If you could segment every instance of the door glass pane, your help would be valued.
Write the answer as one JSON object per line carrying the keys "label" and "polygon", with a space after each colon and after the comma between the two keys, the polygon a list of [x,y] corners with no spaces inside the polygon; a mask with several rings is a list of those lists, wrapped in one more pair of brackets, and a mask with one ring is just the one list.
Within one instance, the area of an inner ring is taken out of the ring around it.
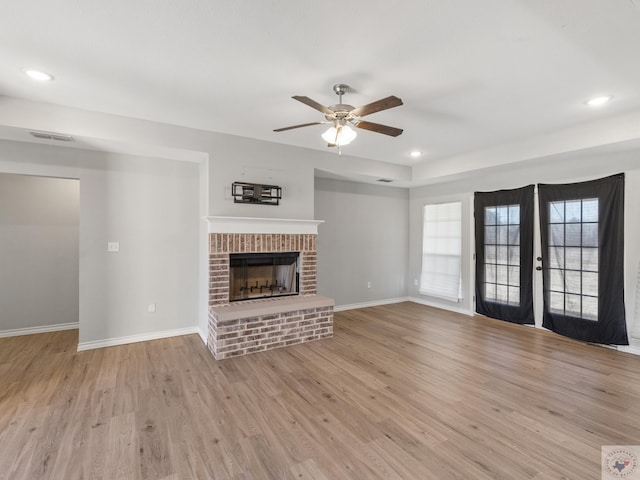
{"label": "door glass pane", "polygon": [[550,289],[555,292],[564,292],[565,288],[564,283],[564,278],[563,271],[558,269],[551,269],[549,279],[550,277]]}
{"label": "door glass pane", "polygon": [[486,264],[495,264],[496,262],[496,246],[494,245],[486,245],[485,248],[485,260]]}
{"label": "door glass pane", "polygon": [[549,231],[550,236],[549,240],[549,244],[555,246],[563,246],[565,243],[565,231],[564,224],[551,224]]}
{"label": "door glass pane", "polygon": [[583,209],[582,216],[583,222],[598,222],[598,199],[592,199],[590,200],[583,200]]}
{"label": "door glass pane", "polygon": [[520,243],[520,229],[519,225],[517,226],[509,226],[508,229],[508,242],[506,242],[510,245],[519,245]]}
{"label": "door glass pane", "polygon": [[486,282],[496,283],[496,265],[486,264],[485,267],[485,276]]}
{"label": "door glass pane", "polygon": [[508,301],[510,305],[519,305],[520,301],[520,288],[518,287],[510,287],[508,293],[509,296]]}
{"label": "door glass pane", "polygon": [[598,272],[598,253],[599,253],[597,248],[582,248],[582,270],[585,271]]}
{"label": "door glass pane", "polygon": [[586,296],[582,298],[582,307],[583,309],[582,314],[583,318],[590,320],[596,320],[597,322],[598,316],[598,299],[595,297],[588,297]]}
{"label": "door glass pane", "polygon": [[502,285],[498,284],[496,287],[496,301],[507,304],[508,302],[508,288],[506,285]]}
{"label": "door glass pane", "polygon": [[519,286],[520,284],[520,267],[518,266],[510,266],[512,265],[508,266],[508,272],[509,284],[515,286]]}
{"label": "door glass pane", "polygon": [[500,225],[507,225],[508,223],[508,206],[502,206],[496,208],[497,216],[497,224]]}
{"label": "door glass pane", "polygon": [[599,296],[598,295],[598,273],[588,272],[582,272],[582,293],[595,297]]}
{"label": "door glass pane", "polygon": [[574,271],[564,271],[565,279],[565,291],[569,293],[573,293],[580,294],[581,292],[581,273]]}
{"label": "door glass pane", "polygon": [[582,246],[598,247],[598,223],[584,223],[582,230]]}
{"label": "door glass pane", "polygon": [[550,224],[559,223],[564,223],[564,217],[565,219],[564,210],[564,202],[550,202],[549,206],[550,220]]}
{"label": "door glass pane", "polygon": [[496,282],[499,284],[507,285],[508,283],[508,267],[505,265],[497,265],[496,268]]}
{"label": "door glass pane", "polygon": [[564,312],[564,294],[559,292],[553,292],[553,290],[550,294],[550,311],[563,314]]}
{"label": "door glass pane", "polygon": [[580,295],[565,294],[565,314],[568,315],[579,317],[581,316],[581,299]]}
{"label": "door glass pane", "polygon": [[548,270],[550,311],[565,315],[593,321],[598,319],[598,286],[599,282],[598,263],[598,199],[591,198],[567,201],[548,202],[549,222],[548,229],[549,233]]}
{"label": "door glass pane", "polygon": [[509,227],[505,225],[503,226],[498,226],[497,229],[497,241],[496,243],[500,245],[504,245],[508,244],[508,238]]}
{"label": "door glass pane", "polygon": [[494,283],[487,283],[489,282],[485,283],[485,296],[486,300],[490,301],[496,299],[496,284]]}
{"label": "door glass pane", "polygon": [[510,265],[520,265],[520,247],[518,246],[509,246],[508,249],[508,261]]}
{"label": "door glass pane", "polygon": [[565,249],[562,247],[549,247],[549,265],[551,269],[563,269],[565,264],[564,257],[565,253]]}
{"label": "door glass pane", "polygon": [[508,208],[509,214],[509,218],[508,223],[511,225],[519,225],[520,223],[520,206],[518,205],[510,205]]}
{"label": "door glass pane", "polygon": [[485,245],[495,245],[497,236],[496,230],[496,226],[486,226],[485,229]]}
{"label": "door glass pane", "polygon": [[577,200],[575,201],[569,201],[565,202],[565,223],[581,223],[582,219],[581,208],[582,200]]}
{"label": "door glass pane", "polygon": [[485,225],[496,225],[496,208],[494,207],[486,207],[485,210]]}
{"label": "door glass pane", "polygon": [[582,248],[565,248],[565,268],[572,270],[580,270],[582,263]]}

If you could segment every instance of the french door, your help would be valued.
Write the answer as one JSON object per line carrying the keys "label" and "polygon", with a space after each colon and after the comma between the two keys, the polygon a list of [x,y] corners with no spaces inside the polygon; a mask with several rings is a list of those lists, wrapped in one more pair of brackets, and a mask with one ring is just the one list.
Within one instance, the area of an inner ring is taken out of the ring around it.
{"label": "french door", "polygon": [[561,185],[539,184],[538,189],[542,278],[543,290],[542,326],[566,336],[587,342],[628,345],[624,301],[624,173],[592,181]]}
{"label": "french door", "polygon": [[474,199],[476,243],[476,311],[486,316],[522,324],[534,324],[532,284],[533,236],[534,208],[533,196],[534,185],[518,189],[489,192],[476,192]]}
{"label": "french door", "polygon": [[[538,202],[534,201],[534,185],[517,190],[477,193],[475,197],[476,233],[476,312],[515,323],[535,324],[579,340],[607,344],[628,344],[627,338],[623,294],[624,175],[620,174],[594,181],[562,185],[538,185]],[[493,255],[502,246],[511,252],[514,231],[518,231],[519,257]],[[496,212],[521,211],[517,222],[514,217],[494,218]],[[511,292],[518,287],[519,309],[512,308],[516,295]],[[516,271],[521,274],[516,288],[512,280]],[[531,210],[530,217],[523,215],[524,210]],[[500,235],[501,230],[507,231],[508,236]],[[531,256],[527,246],[530,241]]]}

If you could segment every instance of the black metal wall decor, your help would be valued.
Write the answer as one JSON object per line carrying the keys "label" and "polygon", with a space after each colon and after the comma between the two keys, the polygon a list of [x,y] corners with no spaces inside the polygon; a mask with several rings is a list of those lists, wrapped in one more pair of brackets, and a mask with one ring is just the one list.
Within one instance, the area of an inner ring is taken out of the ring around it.
{"label": "black metal wall decor", "polygon": [[234,199],[234,203],[244,203],[268,205],[279,205],[279,201],[282,197],[282,190],[280,186],[256,184],[241,182],[232,182],[232,195]]}

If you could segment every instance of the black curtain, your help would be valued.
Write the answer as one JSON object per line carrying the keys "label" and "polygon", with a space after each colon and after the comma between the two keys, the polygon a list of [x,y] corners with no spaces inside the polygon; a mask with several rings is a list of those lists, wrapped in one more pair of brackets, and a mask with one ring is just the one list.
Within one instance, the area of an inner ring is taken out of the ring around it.
{"label": "black curtain", "polygon": [[[625,316],[624,295],[624,173],[592,181],[570,184],[558,185],[538,184],[541,235],[544,299],[543,326],[559,334],[583,341],[606,344],[628,345]],[[597,316],[587,318],[566,312],[559,312],[557,308],[553,308],[550,300],[552,282],[550,271],[557,265],[553,265],[550,253],[550,243],[553,233],[549,230],[554,227],[553,222],[550,202],[565,202],[597,198],[598,203],[597,230],[597,268],[598,272],[597,289]]]}
{"label": "black curtain", "polygon": [[[517,189],[488,192],[475,192],[474,199],[476,258],[476,279],[475,283],[476,297],[476,312],[489,317],[520,324],[534,324],[533,301],[533,230],[534,208],[534,184]],[[520,273],[519,284],[519,305],[511,305],[496,301],[491,298],[487,299],[486,290],[486,280],[485,217],[486,207],[519,205],[520,209],[519,220],[519,260],[518,264]]]}

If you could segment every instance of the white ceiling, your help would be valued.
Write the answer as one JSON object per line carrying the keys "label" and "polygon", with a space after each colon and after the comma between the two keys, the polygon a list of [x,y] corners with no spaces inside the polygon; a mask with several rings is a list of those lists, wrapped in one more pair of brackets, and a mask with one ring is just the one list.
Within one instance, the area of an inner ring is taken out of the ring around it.
{"label": "white ceiling", "polygon": [[[403,99],[404,106],[370,115],[367,120],[405,129],[397,139],[359,129],[359,137],[342,151],[347,155],[424,168],[430,164],[543,137],[550,132],[572,129],[625,117],[635,121],[640,110],[640,11],[634,0],[451,0],[363,1],[262,0],[226,2],[211,0],[23,0],[4,3],[0,30],[0,95],[22,98],[322,150],[328,149],[320,137],[323,125],[276,133],[274,128],[322,120],[322,114],[289,97],[303,94],[327,106],[338,102],[331,86],[345,82],[354,89],[343,100],[356,107],[393,94]],[[27,79],[19,69],[28,65],[53,73],[55,81],[42,85]],[[603,94],[614,95],[614,100],[600,109],[585,107],[585,100]],[[415,148],[425,153],[419,160],[411,159],[408,154]]]}

